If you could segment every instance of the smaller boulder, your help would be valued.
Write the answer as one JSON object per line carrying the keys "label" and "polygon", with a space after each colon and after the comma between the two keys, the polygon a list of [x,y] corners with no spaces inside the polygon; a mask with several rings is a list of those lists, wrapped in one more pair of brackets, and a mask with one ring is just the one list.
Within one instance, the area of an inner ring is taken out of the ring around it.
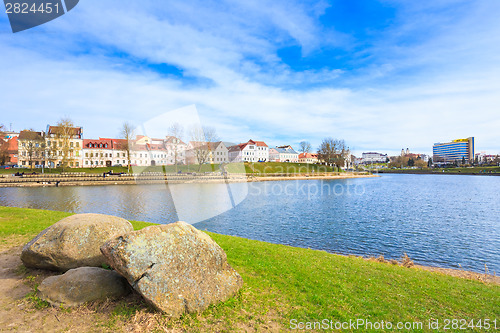
{"label": "smaller boulder", "polygon": [[44,300],[55,306],[73,307],[81,305],[87,302],[99,300],[114,299],[127,295],[131,290],[125,278],[113,271],[95,267],[79,267],[81,268],[72,269],[61,275],[48,277],[38,286],[38,296]]}
{"label": "smaller boulder", "polygon": [[24,265],[28,267],[52,270],[65,271],[74,268],[87,266],[100,267],[107,262],[100,251],[100,246],[108,240],[129,232],[133,231],[133,226],[125,219],[113,216],[100,214],[75,214],[59,221],[41,232],[32,240],[23,247],[21,255],[21,259]]}

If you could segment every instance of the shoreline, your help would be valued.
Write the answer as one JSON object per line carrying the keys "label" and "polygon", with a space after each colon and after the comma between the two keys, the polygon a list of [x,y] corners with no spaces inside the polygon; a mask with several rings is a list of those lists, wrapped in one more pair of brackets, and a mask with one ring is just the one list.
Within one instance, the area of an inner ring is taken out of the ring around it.
{"label": "shoreline", "polygon": [[[489,281],[481,273],[457,277],[413,266],[407,257],[402,258],[399,265],[395,260],[340,255],[324,251],[283,245],[214,233],[206,232],[226,253],[228,262],[241,276],[244,281],[242,291],[229,300],[197,315],[174,320],[152,310],[142,298],[133,293],[119,299],[90,303],[74,309],[54,307],[40,301],[37,295],[37,287],[44,279],[61,273],[27,268],[21,263],[20,254],[23,245],[43,230],[71,214],[58,211],[16,208],[0,206],[0,259],[2,263],[0,293],[0,325],[12,331],[58,331],[63,330],[88,332],[155,331],[273,331],[290,331],[290,322],[294,319],[311,322],[319,322],[325,318],[336,318],[340,315],[345,321],[369,318],[370,322],[411,321],[425,323],[431,318],[441,323],[450,318],[490,318],[499,310],[496,301],[500,292],[500,285]],[[130,220],[135,231],[153,224]]]}
{"label": "shoreline", "polygon": [[158,184],[196,184],[219,183],[233,183],[294,180],[314,180],[323,179],[327,180],[359,178],[372,178],[381,176],[370,174],[341,174],[316,176],[307,175],[289,176],[272,176],[274,175],[264,176],[246,175],[244,176],[232,175],[228,177],[216,176],[210,176],[184,177],[169,176],[160,178],[155,176],[139,177],[128,176],[122,177],[108,177],[100,179],[85,179],[57,177],[34,177],[14,179],[11,181],[2,181],[7,178],[0,178],[0,188],[7,187],[48,187],[71,186],[94,186],[117,185],[135,185]]}
{"label": "shoreline", "polygon": [[375,174],[420,174],[425,175],[429,174],[436,175],[465,175],[486,176],[500,176],[500,173],[489,173],[467,172],[443,172],[421,171],[410,171],[412,170],[404,171],[390,171],[386,170],[380,171],[380,170],[373,173]]}

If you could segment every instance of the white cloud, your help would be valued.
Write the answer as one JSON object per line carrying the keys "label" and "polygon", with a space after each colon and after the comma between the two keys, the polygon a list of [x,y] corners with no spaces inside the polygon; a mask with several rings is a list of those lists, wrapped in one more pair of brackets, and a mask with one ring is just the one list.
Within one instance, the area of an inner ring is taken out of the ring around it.
{"label": "white cloud", "polygon": [[[141,123],[158,115],[194,103],[206,125],[216,126],[223,140],[238,142],[252,138],[265,140],[271,145],[299,142],[308,137],[315,148],[325,136],[344,138],[357,154],[370,149],[397,154],[403,148],[430,153],[433,142],[474,135],[479,149],[498,153],[498,136],[496,131],[500,125],[498,114],[500,79],[497,55],[500,29],[485,1],[468,15],[459,14],[456,20],[441,28],[443,21],[437,14],[416,21],[423,9],[410,8],[403,12],[413,14],[391,30],[368,52],[375,61],[350,73],[324,69],[296,72],[281,62],[275,51],[286,43],[299,43],[307,53],[324,45],[315,20],[326,6],[308,10],[305,6],[275,2],[270,7],[258,2],[232,4],[231,14],[224,13],[224,3],[196,8],[180,2],[164,7],[151,3],[85,1],[78,8],[46,28],[45,35],[35,31],[21,35],[0,35],[0,59],[2,78],[0,82],[3,122],[13,122],[17,126],[38,128],[48,122],[54,123],[63,115],[69,115],[84,128],[86,137],[115,136],[123,119]],[[118,52],[146,63],[166,63],[181,68],[186,75],[208,79],[212,84],[186,84],[178,77],[163,77],[151,71],[130,70],[127,60],[115,56]],[[419,35],[419,23],[426,30],[436,27],[435,34]],[[337,81],[343,84],[313,87],[311,83]],[[402,45],[406,36],[418,35],[421,40]],[[34,45],[34,51],[29,51],[28,45]]]}

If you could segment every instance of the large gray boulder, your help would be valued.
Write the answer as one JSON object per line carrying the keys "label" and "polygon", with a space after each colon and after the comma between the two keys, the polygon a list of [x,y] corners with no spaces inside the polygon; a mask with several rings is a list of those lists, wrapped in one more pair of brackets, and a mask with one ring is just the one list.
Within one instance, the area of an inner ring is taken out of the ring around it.
{"label": "large gray boulder", "polygon": [[172,317],[176,318],[185,313],[191,313],[205,310],[210,305],[227,299],[235,294],[239,290],[243,283],[241,276],[228,264],[226,254],[219,245],[212,240],[209,236],[184,222],[178,222],[166,225],[152,226],[126,234],[105,243],[101,248],[110,266],[125,277],[136,291],[140,293],[149,303],[159,310]]}
{"label": "large gray boulder", "polygon": [[38,287],[38,296],[44,300],[55,306],[73,307],[92,301],[110,299],[115,299],[127,295],[131,290],[125,278],[113,271],[95,267],[79,267],[81,268],[72,269],[61,275],[48,277]]}
{"label": "large gray boulder", "polygon": [[100,246],[108,240],[125,233],[133,231],[133,227],[127,220],[113,216],[98,214],[77,214],[65,218],[44,230],[23,247],[21,258],[25,266],[29,267],[53,270],[64,271],[77,267],[90,266],[100,267],[107,262],[100,251]]}

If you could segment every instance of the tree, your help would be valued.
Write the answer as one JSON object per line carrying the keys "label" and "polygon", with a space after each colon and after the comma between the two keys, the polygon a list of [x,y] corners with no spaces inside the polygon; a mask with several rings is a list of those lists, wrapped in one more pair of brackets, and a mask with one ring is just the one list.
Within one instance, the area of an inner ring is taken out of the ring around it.
{"label": "tree", "polygon": [[135,136],[134,131],[134,126],[127,122],[124,122],[121,129],[120,134],[121,138],[124,140],[121,145],[120,148],[121,150],[125,150],[127,159],[127,167],[128,173],[130,173],[131,161],[131,153],[130,153],[132,149],[134,137]]}
{"label": "tree", "polygon": [[464,165],[466,163],[465,158],[463,155],[461,164]]}
{"label": "tree", "polygon": [[407,164],[409,167],[413,167],[415,164],[415,162],[413,158],[409,158]]}
{"label": "tree", "polygon": [[300,148],[299,150],[303,153],[309,153],[311,150],[311,145],[310,143],[306,141],[299,142]]}
{"label": "tree", "polygon": [[8,139],[5,138],[5,126],[2,124],[0,124],[0,165],[5,165],[9,159],[9,153],[8,148],[9,144]]}
{"label": "tree", "polygon": [[418,160],[414,161],[414,166],[415,166],[421,169],[427,167],[427,163],[424,160],[420,159],[416,159]]}
{"label": "tree", "polygon": [[325,138],[318,149],[318,160],[322,161],[328,165],[334,165],[338,168],[344,165],[346,160],[349,155],[349,149],[347,148],[344,140],[335,139],[331,138]]}
{"label": "tree", "polygon": [[175,138],[173,139],[174,151],[174,159],[175,171],[177,174],[178,168],[178,161],[179,149],[178,149],[180,142],[181,138],[183,135],[183,127],[179,123],[175,123],[169,127],[169,135]]}
{"label": "tree", "polygon": [[29,167],[31,168],[35,165],[34,161],[43,161],[45,158],[45,141],[40,132],[37,132],[32,129],[20,131],[19,139],[19,143],[21,146],[19,150],[23,157],[27,157]]}
{"label": "tree", "polygon": [[74,157],[73,154],[74,147],[73,146],[73,141],[71,141],[75,135],[75,127],[72,120],[69,118],[61,118],[61,120],[54,126],[52,135],[53,135],[53,140],[48,148],[49,155],[48,156],[49,160],[57,161],[60,160],[60,165],[64,173],[64,168],[69,166]]}
{"label": "tree", "polygon": [[199,165],[198,172],[200,172],[202,165],[206,163],[209,159],[210,153],[210,142],[220,141],[218,136],[217,136],[215,128],[211,127],[200,127],[196,126],[191,129],[191,139],[193,142],[192,146],[193,153]]}
{"label": "tree", "polygon": [[430,159],[429,157],[428,163],[427,161],[427,165],[429,168],[432,167],[433,162],[431,157]]}

